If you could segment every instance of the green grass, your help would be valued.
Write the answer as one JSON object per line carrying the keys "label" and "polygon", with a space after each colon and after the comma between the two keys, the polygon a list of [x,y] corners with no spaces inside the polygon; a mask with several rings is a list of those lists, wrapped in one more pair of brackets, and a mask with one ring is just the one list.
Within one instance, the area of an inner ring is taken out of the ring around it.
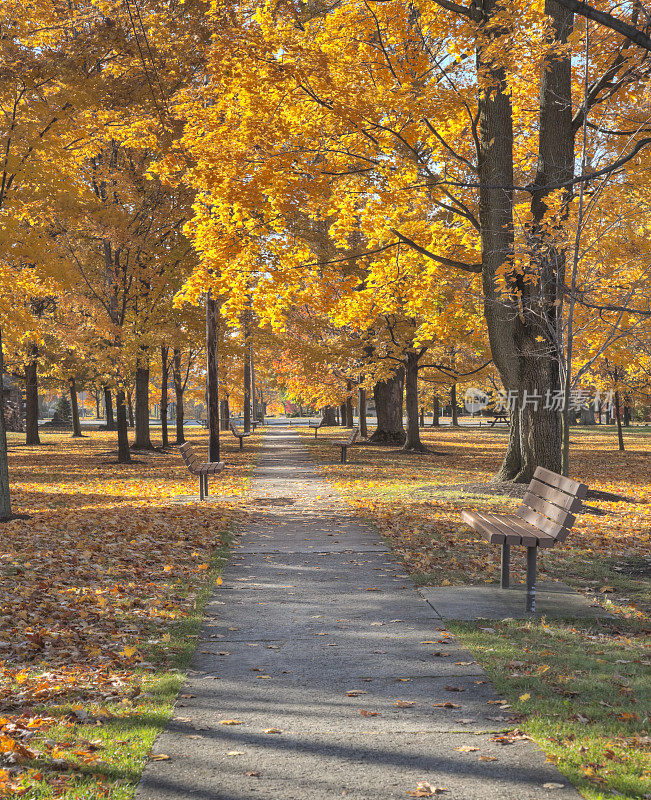
{"label": "green grass", "polygon": [[[98,725],[93,723],[73,724],[62,722],[34,740],[35,749],[49,752],[52,758],[33,761],[30,781],[33,785],[24,796],[30,800],[38,798],[64,798],[68,800],[94,800],[105,797],[115,800],[128,800],[132,798],[154,742],[171,717],[175,700],[194,652],[206,604],[213,592],[227,558],[232,535],[225,535],[225,544],[213,556],[208,577],[198,590],[192,612],[164,629],[152,627],[150,643],[141,650],[148,665],[134,670],[134,685],[140,688],[140,693],[127,702],[83,705],[83,711],[91,717],[99,716],[103,721]],[[48,781],[33,782],[34,773],[53,769],[57,757],[75,765],[74,773],[70,768],[61,771],[60,786],[54,785],[50,776]],[[69,703],[57,706],[49,705],[41,709],[43,714],[52,717],[68,718],[79,705]],[[88,742],[98,760],[87,764],[73,753],[81,746],[88,751]],[[189,593],[193,587],[187,585],[177,590]]]}
{"label": "green grass", "polygon": [[487,671],[501,697],[509,702],[519,729],[537,741],[563,774],[590,800],[604,800],[615,797],[637,800],[650,797],[651,785],[648,727],[650,706],[649,655],[645,648],[643,623],[628,620],[589,622],[544,620],[510,620],[487,622],[451,623],[448,627],[474,654]]}

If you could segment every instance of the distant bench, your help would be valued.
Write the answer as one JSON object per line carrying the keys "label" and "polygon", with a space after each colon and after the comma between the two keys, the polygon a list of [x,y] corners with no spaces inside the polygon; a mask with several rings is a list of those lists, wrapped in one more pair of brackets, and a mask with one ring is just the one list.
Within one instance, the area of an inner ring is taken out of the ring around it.
{"label": "distant bench", "polygon": [[325,417],[315,423],[311,421],[308,422],[310,428],[314,429],[314,434],[316,440],[317,438],[317,433],[320,428],[325,426]]}
{"label": "distant bench", "polygon": [[239,439],[239,449],[243,451],[243,440],[251,435],[251,431],[245,431],[236,427],[236,426],[232,421],[230,424],[230,429],[232,433],[235,437]]}
{"label": "distant bench", "polygon": [[209,495],[208,482],[208,475],[217,474],[223,470],[225,466],[224,462],[201,462],[195,452],[191,444],[187,442],[179,447],[182,457],[191,474],[199,476],[200,500],[204,500],[204,497]]}
{"label": "distant bench", "polygon": [[582,508],[582,500],[587,496],[588,486],[538,466],[521,505],[514,514],[498,514],[463,511],[461,515],[464,521],[486,538],[488,542],[502,545],[501,574],[501,588],[509,588],[510,558],[510,545],[519,545],[527,547],[526,610],[532,613],[535,609],[535,592],[537,547],[550,547],[566,539],[576,520],[575,513]]}
{"label": "distant bench", "polygon": [[356,425],[352,430],[349,436],[346,440],[335,440],[330,444],[341,448],[341,463],[347,463],[347,449],[357,441],[359,433],[359,429]]}

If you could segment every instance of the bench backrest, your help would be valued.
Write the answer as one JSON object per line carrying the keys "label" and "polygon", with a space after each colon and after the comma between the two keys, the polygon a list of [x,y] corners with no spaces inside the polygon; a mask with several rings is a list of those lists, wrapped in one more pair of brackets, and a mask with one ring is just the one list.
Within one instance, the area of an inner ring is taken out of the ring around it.
{"label": "bench backrest", "polygon": [[230,428],[233,434],[238,437],[242,435],[244,431],[240,431],[236,426],[234,422],[230,422]]}
{"label": "bench backrest", "polygon": [[347,444],[350,445],[354,444],[358,437],[359,431],[359,427],[355,426],[352,430],[348,439],[348,440]]}
{"label": "bench backrest", "polygon": [[582,500],[586,497],[588,489],[586,485],[553,472],[542,467],[537,467],[532,480],[523,499],[523,503],[516,512],[518,516],[559,541],[564,541],[575,521],[575,513],[582,508]]}
{"label": "bench backrest", "polygon": [[185,463],[188,468],[190,468],[199,461],[199,459],[196,454],[192,446],[189,442],[185,442],[184,444],[180,445],[179,449]]}

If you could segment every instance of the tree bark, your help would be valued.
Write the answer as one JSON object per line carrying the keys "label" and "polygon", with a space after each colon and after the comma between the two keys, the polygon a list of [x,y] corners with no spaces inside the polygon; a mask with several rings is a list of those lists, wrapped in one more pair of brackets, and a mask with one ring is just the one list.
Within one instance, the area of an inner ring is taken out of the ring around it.
{"label": "tree bark", "polygon": [[361,438],[365,439],[368,438],[367,413],[367,407],[366,390],[362,388],[359,388],[358,393],[358,404],[359,426],[359,431]]}
{"label": "tree bark", "polygon": [[111,390],[106,385],[104,389],[105,413],[106,417],[106,428],[110,431],[116,431],[116,426],[114,416]]}
{"label": "tree bark", "polygon": [[118,447],[118,462],[123,463],[127,463],[131,462],[131,456],[128,438],[127,417],[127,410],[125,394],[124,390],[118,389],[116,392],[116,409],[117,425]]}
{"label": "tree bark", "polygon": [[224,431],[228,431],[230,423],[230,412],[229,399],[225,398],[220,401],[220,430]]}
{"label": "tree bark", "polygon": [[244,332],[245,332],[244,353],[243,388],[243,427],[246,432],[250,431],[251,427],[251,371],[250,350],[248,340],[248,324],[245,323]]}
{"label": "tree bark", "polygon": [[76,383],[76,379],[72,377],[68,379],[69,386],[70,398],[71,402],[72,422],[73,429],[72,438],[78,438],[82,437],[81,427],[80,423]]}
{"label": "tree bark", "polygon": [[456,383],[453,383],[450,388],[451,421],[451,427],[459,427],[458,416],[457,393],[457,387]]}
{"label": "tree bark", "polygon": [[418,381],[418,370],[419,354],[414,352],[408,352],[405,361],[405,391],[407,426],[405,442],[402,449],[406,452],[426,452],[427,448],[422,443],[420,439]]}
{"label": "tree bark", "polygon": [[146,366],[140,365],[136,368],[135,383],[135,440],[133,444],[133,449],[153,449],[150,436],[149,409],[149,382],[150,372],[148,362]]}
{"label": "tree bark", "polygon": [[346,403],[344,402],[339,405],[339,411],[340,427],[346,427],[347,421],[346,407]]}
{"label": "tree bark", "polygon": [[132,390],[128,390],[126,394],[127,398],[128,417],[129,421],[129,426],[132,430],[135,426],[134,414],[133,403],[133,394]]}
{"label": "tree bark", "polygon": [[218,320],[219,310],[218,301],[213,298],[209,291],[206,301],[206,339],[207,361],[207,419],[209,435],[209,461],[214,462],[220,462],[219,404]]}
{"label": "tree bark", "polygon": [[440,403],[439,399],[436,394],[433,399],[432,418],[432,427],[440,427]]}
{"label": "tree bark", "polygon": [[331,427],[336,426],[337,422],[335,408],[330,405],[326,405],[323,410],[323,422],[324,426],[329,426]]}
{"label": "tree bark", "polygon": [[2,332],[0,327],[0,520],[8,520],[12,517],[8,462],[7,445],[5,419],[4,386],[3,375],[4,377],[4,368],[2,338]]}
{"label": "tree bark", "polygon": [[169,347],[166,345],[161,345],[161,388],[160,409],[162,440],[162,447],[166,449],[169,445],[168,422],[168,395],[169,373]]}
{"label": "tree bark", "polygon": [[38,422],[39,411],[38,408],[38,364],[37,357],[38,351],[35,345],[31,349],[31,357],[29,362],[25,366],[26,408],[26,445],[41,445],[39,433]]}
{"label": "tree bark", "polygon": [[[350,393],[345,403],[346,415],[346,425],[349,429],[354,427],[354,413],[352,400],[352,396]],[[351,382],[348,382],[347,387],[348,391],[352,393],[352,386]]]}
{"label": "tree bark", "polygon": [[619,451],[624,451],[625,449],[623,436],[621,414],[620,407],[620,402],[619,391],[615,391],[614,400],[615,413],[617,426],[618,440],[618,447]]}
{"label": "tree bark", "polygon": [[175,393],[176,440],[177,445],[183,444],[186,440],[184,434],[184,387],[181,370],[181,351],[175,348],[173,351],[173,377]]}
{"label": "tree bark", "polygon": [[374,388],[374,395],[377,417],[377,427],[369,441],[372,443],[394,445],[404,445],[406,438],[406,434],[403,423],[403,397],[404,369],[400,368],[395,375],[386,381],[378,382]]}

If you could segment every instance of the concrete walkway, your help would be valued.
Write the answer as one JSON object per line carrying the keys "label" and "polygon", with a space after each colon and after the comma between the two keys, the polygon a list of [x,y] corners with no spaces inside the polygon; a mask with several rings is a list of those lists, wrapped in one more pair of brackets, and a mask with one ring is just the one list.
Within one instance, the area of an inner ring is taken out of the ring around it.
{"label": "concrete walkway", "polygon": [[504,745],[490,739],[507,725],[508,713],[492,701],[498,699],[478,664],[442,629],[443,625],[372,529],[359,522],[328,482],[318,477],[306,450],[295,433],[277,428],[266,434],[250,502],[251,520],[241,533],[221,586],[211,601],[191,672],[168,728],[158,739],[153,752],[170,758],[149,763],[137,793],[138,800],[242,800],[250,798],[281,800],[380,799],[405,798],[423,781],[446,790],[442,797],[461,800],[530,800],[580,797],[530,740]]}

